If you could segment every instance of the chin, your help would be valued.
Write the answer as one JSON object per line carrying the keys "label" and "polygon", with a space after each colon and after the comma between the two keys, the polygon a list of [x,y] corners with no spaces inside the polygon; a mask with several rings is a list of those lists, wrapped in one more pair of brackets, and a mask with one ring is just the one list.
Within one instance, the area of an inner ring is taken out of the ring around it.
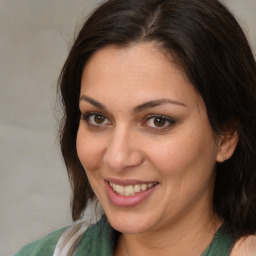
{"label": "chin", "polygon": [[148,219],[153,219],[148,217],[146,217],[144,213],[141,217],[138,213],[130,214],[132,213],[123,212],[125,213],[113,214],[106,214],[109,221],[112,227],[118,231],[122,233],[129,234],[136,234],[143,233],[147,231],[151,228],[152,224],[152,221],[148,221]]}

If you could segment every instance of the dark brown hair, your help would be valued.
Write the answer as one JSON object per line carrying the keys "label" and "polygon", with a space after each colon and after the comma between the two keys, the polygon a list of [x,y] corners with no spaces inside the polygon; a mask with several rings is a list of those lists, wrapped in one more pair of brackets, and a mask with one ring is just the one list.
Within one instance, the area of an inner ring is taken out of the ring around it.
{"label": "dark brown hair", "polygon": [[80,118],[79,105],[80,86],[82,71],[88,60],[98,49],[111,44],[123,47],[140,42],[154,42],[178,58],[180,64],[185,71],[188,77],[205,102],[209,119],[213,130],[216,134],[220,134],[225,128],[230,127],[239,134],[239,141],[233,157],[221,164],[216,163],[216,181],[213,199],[213,206],[217,215],[224,219],[224,225],[227,231],[234,233],[238,237],[256,232],[256,64],[248,42],[242,30],[234,17],[221,3],[215,0],[109,0],[96,9],[82,27],[72,47],[59,78],[59,83],[64,111],[64,116],[60,128],[60,140],[62,152],[73,190],[72,209],[73,220],[80,218],[89,201],[95,197],[87,178],[86,174],[78,158],[76,150],[76,137]]}

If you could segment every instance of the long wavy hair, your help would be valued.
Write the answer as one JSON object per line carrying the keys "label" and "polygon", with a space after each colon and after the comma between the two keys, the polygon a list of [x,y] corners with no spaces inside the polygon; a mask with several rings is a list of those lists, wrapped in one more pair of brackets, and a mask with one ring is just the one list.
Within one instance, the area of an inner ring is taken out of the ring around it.
{"label": "long wavy hair", "polygon": [[224,220],[224,228],[238,237],[256,232],[256,66],[254,57],[245,35],[234,16],[218,0],[109,0],[98,7],[83,25],[75,40],[59,77],[59,87],[64,114],[59,131],[61,149],[68,173],[73,191],[72,204],[72,216],[75,221],[81,217],[89,201],[94,199],[95,197],[84,170],[78,158],[76,150],[76,139],[80,118],[79,99],[82,71],[87,62],[96,51],[111,44],[123,47],[142,42],[156,42],[161,48],[175,56],[179,64],[184,70],[188,78],[204,101],[211,126],[215,134],[220,134],[226,129],[232,129],[238,132],[239,138],[237,147],[232,157],[228,160],[220,164],[216,163],[216,177],[214,193],[212,200],[213,208],[216,214]]}

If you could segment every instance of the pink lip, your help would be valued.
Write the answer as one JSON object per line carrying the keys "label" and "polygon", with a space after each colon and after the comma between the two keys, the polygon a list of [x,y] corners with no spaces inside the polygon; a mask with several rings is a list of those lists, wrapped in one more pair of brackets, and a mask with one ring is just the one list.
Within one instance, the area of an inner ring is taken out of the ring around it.
{"label": "pink lip", "polygon": [[[107,179],[109,180],[104,182],[106,183],[105,184],[106,190],[108,197],[113,204],[117,206],[126,207],[131,207],[136,205],[142,202],[148,198],[153,192],[156,189],[157,185],[156,185],[149,189],[148,190],[137,193],[135,195],[131,196],[126,196],[117,194],[110,185],[108,181],[109,181],[111,180]],[[124,185],[143,184],[133,181],[122,181],[115,182],[111,179],[112,180],[110,181],[116,183],[114,184]],[[149,182],[144,182],[147,183],[151,183]]]}

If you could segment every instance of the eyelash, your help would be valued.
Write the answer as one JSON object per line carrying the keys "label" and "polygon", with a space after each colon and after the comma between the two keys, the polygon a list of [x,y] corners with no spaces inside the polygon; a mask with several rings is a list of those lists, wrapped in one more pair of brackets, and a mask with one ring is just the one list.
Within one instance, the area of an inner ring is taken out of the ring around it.
{"label": "eyelash", "polygon": [[146,123],[150,120],[159,119],[165,122],[163,126],[157,127],[148,126],[150,128],[157,130],[163,130],[167,129],[173,125],[175,124],[176,120],[170,117],[169,117],[162,115],[156,114],[158,115],[151,115],[147,116],[145,121],[142,124],[142,126],[146,126],[147,125],[143,125]]}
{"label": "eyelash", "polygon": [[[156,114],[158,115],[148,115],[144,120],[141,125],[143,127],[148,127],[148,128],[160,131],[165,130],[169,128],[176,123],[176,120],[172,118],[162,115]],[[110,125],[108,124],[93,124],[89,119],[94,116],[94,118],[97,116],[101,118],[103,117],[104,121],[109,119],[103,114],[99,112],[89,112],[81,116],[81,120],[84,120],[88,126],[95,128],[102,128],[103,126]],[[155,119],[159,119],[160,121],[164,121],[164,124],[165,125],[157,127],[149,126],[147,124],[151,119],[152,121]],[[111,121],[109,121],[110,123],[111,125]]]}
{"label": "eyelash", "polygon": [[106,121],[107,119],[107,117],[101,113],[97,112],[89,112],[83,115],[81,115],[81,120],[84,120],[87,124],[87,125],[95,128],[99,128],[103,126],[104,125],[106,124],[92,124],[89,119],[94,116],[94,117],[98,116],[99,117],[103,117]]}

